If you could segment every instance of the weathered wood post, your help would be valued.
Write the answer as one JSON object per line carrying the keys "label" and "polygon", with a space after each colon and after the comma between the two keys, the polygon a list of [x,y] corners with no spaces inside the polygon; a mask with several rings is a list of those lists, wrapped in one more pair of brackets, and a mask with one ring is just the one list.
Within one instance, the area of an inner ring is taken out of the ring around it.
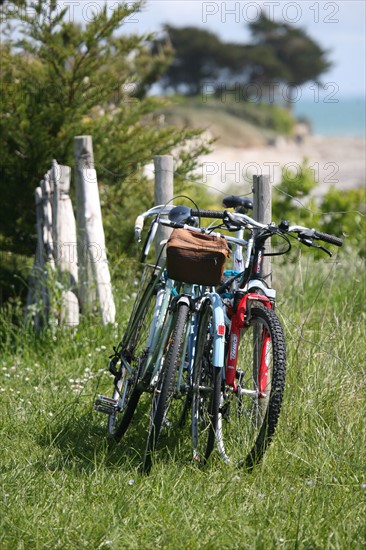
{"label": "weathered wood post", "polygon": [[76,212],[78,265],[79,296],[81,311],[85,312],[90,310],[95,306],[96,298],[96,291],[93,278],[90,261],[88,261],[88,245],[86,229],[86,213],[85,211],[86,193],[84,177],[84,170],[90,169],[94,168],[94,160],[91,136],[77,136],[74,140],[74,168],[76,199]]}
{"label": "weathered wood post", "polygon": [[[52,197],[52,185],[50,179],[50,174],[46,173],[35,191],[36,216],[37,234],[37,245],[35,258],[31,274],[29,280],[29,289],[27,298],[26,319],[33,319],[35,331],[38,331],[50,321],[52,284],[54,281],[50,280],[50,276],[55,270],[53,228]],[[32,306],[36,306],[34,310]]]}
{"label": "weathered wood post", "polygon": [[42,212],[43,208],[42,203],[42,191],[41,187],[37,187],[35,191],[36,218],[37,238],[37,242],[36,255],[35,260],[38,265],[43,266],[44,264],[44,259],[45,255],[44,250],[43,236],[42,221]]}
{"label": "weathered wood post", "polygon": [[[174,195],[174,172],[173,157],[169,155],[154,156],[155,177],[154,200],[154,205],[164,205],[171,201]],[[155,250],[156,260],[157,262],[162,249],[161,242],[168,239],[172,230],[167,227],[159,227],[156,238],[156,245]],[[165,254],[164,251],[159,262],[161,264],[165,258]]]}
{"label": "weathered wood post", "polygon": [[[259,176],[253,175],[253,218],[262,223],[270,223],[272,220],[272,199],[270,179],[269,176]],[[258,373],[256,370],[260,363],[260,355],[262,351],[258,343],[260,340],[259,327],[255,326],[253,333],[253,350],[254,355],[253,368],[253,375],[256,380]],[[269,256],[264,256],[263,260],[262,269],[263,276],[270,288],[272,284],[271,263]],[[265,247],[265,252],[270,252],[271,248],[269,239],[267,241]]]}
{"label": "weathered wood post", "polygon": [[81,306],[84,311],[94,307],[96,297],[103,324],[115,321],[115,306],[112,291],[110,273],[106,254],[105,239],[103,227],[96,171],[94,167],[94,160],[91,136],[76,136],[74,142],[75,166],[75,179],[77,207],[78,251],[79,264],[80,298]]}
{"label": "weathered wood post", "polygon": [[46,173],[40,185],[42,192],[42,204],[43,208],[42,217],[43,241],[45,252],[46,260],[49,264],[50,269],[53,271],[55,268],[54,258],[53,241],[52,205],[51,204],[51,187],[49,175],[50,174]]}
{"label": "weathered wood post", "polygon": [[[37,236],[37,241],[36,252],[34,261],[29,279],[29,284],[27,298],[25,320],[33,319],[35,331],[38,332],[43,325],[47,323],[47,319],[49,304],[49,300],[47,290],[47,274],[45,266],[45,251],[43,239],[43,215],[42,190],[40,186],[35,189],[36,220]],[[34,312],[32,306],[37,306]]]}
{"label": "weathered wood post", "polygon": [[[270,223],[272,220],[272,190],[269,176],[265,176],[261,175],[259,176],[253,175],[253,218],[262,223]],[[272,283],[271,264],[269,256],[265,256],[263,260],[263,275],[270,287]],[[270,252],[271,248],[269,239],[267,240],[265,252]]]}
{"label": "weathered wood post", "polygon": [[58,273],[58,278],[63,286],[62,295],[61,314],[60,323],[66,325],[71,326],[75,326],[79,324],[79,304],[77,295],[78,277],[78,262],[77,249],[76,226],[72,204],[69,196],[71,175],[71,167],[60,165],[54,160],[52,166],[50,178],[53,189],[53,224],[54,252],[55,262]]}

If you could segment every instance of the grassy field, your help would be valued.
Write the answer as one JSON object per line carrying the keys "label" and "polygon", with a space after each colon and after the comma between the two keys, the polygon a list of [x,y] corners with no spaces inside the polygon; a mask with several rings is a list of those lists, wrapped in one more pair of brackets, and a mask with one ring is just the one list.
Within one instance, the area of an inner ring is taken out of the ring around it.
{"label": "grassy field", "polygon": [[110,448],[106,445],[105,418],[93,411],[94,397],[106,383],[112,385],[105,371],[112,345],[117,343],[133,298],[123,288],[117,293],[119,326],[102,328],[96,318],[84,319],[77,331],[50,329],[37,339],[29,330],[20,328],[15,321],[22,311],[4,310],[0,323],[2,345],[0,377],[1,444],[0,549],[182,549],[202,548],[213,549],[364,549],[366,544],[365,521],[366,504],[365,415],[366,396],[365,347],[365,271],[361,262],[347,258],[347,262],[310,261],[307,253],[301,260],[285,267],[277,261],[278,312],[284,323],[288,345],[288,371],[285,399],[276,436],[262,463],[252,473],[224,466],[216,455],[204,469],[191,462],[188,448],[155,464],[149,477],[138,474],[139,450],[145,437],[144,423],[132,428],[120,445]]}

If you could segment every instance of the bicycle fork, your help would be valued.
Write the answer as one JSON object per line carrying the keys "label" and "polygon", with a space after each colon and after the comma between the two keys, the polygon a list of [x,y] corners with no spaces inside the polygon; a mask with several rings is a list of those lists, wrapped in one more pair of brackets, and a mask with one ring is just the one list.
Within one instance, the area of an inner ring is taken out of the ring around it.
{"label": "bicycle fork", "polygon": [[[262,303],[267,307],[272,309],[272,305],[268,297],[264,294],[252,293],[246,293],[240,300],[232,317],[228,347],[227,359],[225,377],[226,385],[233,388],[234,393],[239,389],[236,382],[237,376],[237,368],[239,345],[244,330],[249,326],[250,318],[250,302],[254,301]],[[260,353],[264,355],[267,344],[265,337]],[[260,377],[266,376],[260,373],[259,372]],[[260,363],[262,365],[262,359]]]}
{"label": "bicycle fork", "polygon": [[[272,308],[271,300],[264,294],[259,294],[255,292],[246,292],[244,296],[241,292],[237,307],[234,306],[234,312],[231,319],[231,323],[230,332],[226,354],[226,366],[224,372],[224,386],[221,393],[220,404],[220,411],[216,435],[218,453],[226,464],[230,464],[231,460],[226,451],[223,436],[223,422],[228,420],[230,415],[230,399],[227,399],[232,391],[241,402],[242,397],[246,396],[250,399],[257,399],[264,397],[268,373],[268,348],[270,345],[270,337],[268,333],[262,335],[262,342],[260,346],[256,345],[256,353],[260,353],[259,364],[257,358],[253,357],[253,365],[259,365],[258,380],[258,384],[257,388],[248,387],[241,387],[240,383],[242,381],[237,368],[240,341],[244,334],[250,323],[250,310],[252,301],[261,302],[265,307]],[[239,384],[236,383],[239,377]]]}

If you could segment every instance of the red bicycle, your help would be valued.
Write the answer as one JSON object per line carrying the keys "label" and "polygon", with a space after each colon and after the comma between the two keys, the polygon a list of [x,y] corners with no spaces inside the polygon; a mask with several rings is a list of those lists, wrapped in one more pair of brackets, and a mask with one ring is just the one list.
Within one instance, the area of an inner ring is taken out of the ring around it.
{"label": "red bicycle", "polygon": [[231,231],[236,231],[241,240],[245,231],[248,236],[245,258],[243,258],[242,247],[237,244],[234,254],[234,271],[225,271],[226,279],[216,291],[221,295],[225,307],[226,317],[226,360],[221,389],[216,435],[219,453],[225,462],[245,466],[250,470],[262,458],[275,432],[279,417],[285,386],[286,360],[286,344],[283,328],[275,310],[276,291],[271,288],[263,271],[263,258],[267,254],[265,248],[266,241],[276,235],[285,241],[285,248],[269,255],[285,255],[291,248],[290,238],[294,238],[306,246],[319,248],[331,256],[331,252],[316,242],[321,241],[338,246],[342,246],[342,240],[337,237],[298,225],[290,225],[286,220],[278,224],[262,224],[249,217],[246,212],[253,206],[250,199],[232,196],[224,198],[224,206],[237,208],[235,212],[200,212],[201,216],[221,218],[225,227]]}

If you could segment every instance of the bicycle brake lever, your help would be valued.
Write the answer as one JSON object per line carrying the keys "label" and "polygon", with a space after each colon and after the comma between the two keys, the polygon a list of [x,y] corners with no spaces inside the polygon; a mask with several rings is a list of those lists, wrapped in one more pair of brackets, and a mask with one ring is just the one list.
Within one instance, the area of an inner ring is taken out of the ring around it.
{"label": "bicycle brake lever", "polygon": [[326,253],[331,257],[333,256],[333,253],[327,249],[323,246],[321,245],[313,244],[313,247],[319,248],[320,249]]}
{"label": "bicycle brake lever", "polygon": [[298,238],[299,241],[303,244],[309,247],[312,247],[320,249],[331,257],[334,255],[327,249],[321,245],[315,244],[311,238],[306,239],[304,238]]}
{"label": "bicycle brake lever", "polygon": [[236,231],[241,228],[243,227],[242,223],[238,222],[234,217],[229,211],[225,210],[224,212],[223,221],[226,227],[229,231]]}

